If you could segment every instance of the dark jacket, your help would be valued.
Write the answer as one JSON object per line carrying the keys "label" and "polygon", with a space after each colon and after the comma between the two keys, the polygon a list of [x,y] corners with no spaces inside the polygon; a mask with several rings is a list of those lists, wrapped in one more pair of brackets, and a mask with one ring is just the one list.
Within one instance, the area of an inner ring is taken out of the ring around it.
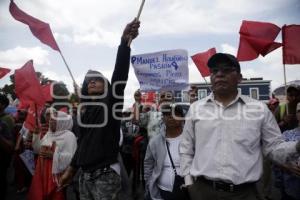
{"label": "dark jacket", "polygon": [[[86,99],[82,99],[81,103],[87,104],[91,102],[99,104],[97,105],[89,105],[83,106],[84,110],[80,121],[84,124],[94,124],[92,125],[106,124],[101,127],[84,127],[79,124],[80,128],[80,135],[78,139],[78,147],[71,163],[71,166],[77,168],[81,167],[84,171],[91,171],[100,168],[105,167],[117,162],[117,158],[119,150],[120,128],[120,121],[113,116],[113,112],[119,117],[121,118],[124,99],[124,91],[128,77],[130,56],[130,49],[124,41],[121,41],[118,51],[115,66],[110,85],[108,81],[103,77],[107,84],[107,95],[96,100]],[[90,77],[89,73],[97,73],[101,76],[101,73],[94,71],[89,71],[86,76],[82,86],[82,94],[87,96],[87,92],[88,78]],[[123,81],[122,85],[117,83],[116,87],[111,87],[118,81]],[[117,108],[119,112],[117,112],[113,106],[118,104]],[[104,107],[100,105],[107,105],[107,112]]]}

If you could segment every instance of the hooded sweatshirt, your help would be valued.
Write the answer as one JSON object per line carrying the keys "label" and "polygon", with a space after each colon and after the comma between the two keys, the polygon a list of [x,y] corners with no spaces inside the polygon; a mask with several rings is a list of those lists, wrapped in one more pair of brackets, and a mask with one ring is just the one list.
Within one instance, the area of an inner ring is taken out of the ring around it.
{"label": "hooded sweatshirt", "polygon": [[[81,123],[79,123],[80,129],[80,134],[78,140],[78,147],[70,165],[75,168],[82,168],[83,171],[92,171],[101,168],[106,167],[118,162],[117,158],[119,150],[120,128],[120,121],[114,117],[114,114],[121,118],[122,114],[122,111],[124,99],[124,91],[128,77],[130,56],[130,50],[125,41],[122,40],[118,50],[114,71],[112,76],[111,83],[100,73],[96,71],[89,70],[85,77],[82,87],[81,95],[84,95],[81,101],[82,110],[84,110],[79,117],[80,117]],[[88,82],[91,76],[102,79],[105,84],[104,94],[100,95],[97,99],[90,99],[88,93]],[[93,127],[87,126],[85,125],[93,125]],[[115,84],[115,87],[111,87]]]}

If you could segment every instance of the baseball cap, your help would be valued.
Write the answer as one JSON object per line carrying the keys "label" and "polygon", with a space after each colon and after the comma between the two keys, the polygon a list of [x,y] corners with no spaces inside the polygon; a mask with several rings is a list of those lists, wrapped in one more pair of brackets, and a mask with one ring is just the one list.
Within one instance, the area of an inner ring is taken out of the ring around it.
{"label": "baseball cap", "polygon": [[227,53],[216,53],[208,60],[207,65],[210,68],[217,68],[219,63],[224,63],[228,64],[233,67],[237,69],[238,72],[240,72],[240,65],[238,61],[235,56],[232,55]]}

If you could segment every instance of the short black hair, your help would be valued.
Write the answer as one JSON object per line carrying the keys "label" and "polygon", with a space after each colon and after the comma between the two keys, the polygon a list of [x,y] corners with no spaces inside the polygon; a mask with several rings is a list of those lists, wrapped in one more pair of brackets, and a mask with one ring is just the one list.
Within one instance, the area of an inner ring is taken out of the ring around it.
{"label": "short black hair", "polygon": [[300,91],[300,90],[297,86],[291,85],[287,88],[287,93],[293,93],[297,95],[295,96],[299,95]]}
{"label": "short black hair", "polygon": [[2,94],[0,94],[0,102],[4,107],[5,109],[9,104],[9,100],[6,95]]}

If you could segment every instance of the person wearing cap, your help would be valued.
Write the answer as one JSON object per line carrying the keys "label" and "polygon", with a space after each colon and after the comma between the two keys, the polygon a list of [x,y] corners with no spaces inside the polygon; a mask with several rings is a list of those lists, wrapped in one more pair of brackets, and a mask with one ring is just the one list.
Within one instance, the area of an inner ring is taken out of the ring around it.
{"label": "person wearing cap", "polygon": [[282,104],[276,109],[275,114],[276,119],[281,130],[283,132],[286,130],[290,130],[296,127],[297,127],[297,123],[296,114],[295,112],[297,103],[299,103],[300,101],[299,96],[300,98],[300,90],[297,86],[291,85],[287,88],[286,95],[287,93],[286,100],[287,98],[287,103]]}
{"label": "person wearing cap", "polygon": [[205,98],[197,101],[192,104],[186,117],[182,141],[179,147],[181,159],[180,166],[182,175],[185,177],[185,184],[188,190],[192,200],[215,200],[219,199],[228,200],[248,200],[257,199],[256,182],[260,179],[263,168],[263,154],[272,160],[284,164],[289,157],[299,154],[300,150],[300,142],[286,142],[282,139],[279,127],[273,115],[264,103],[260,102],[249,97],[239,94],[237,87],[242,79],[240,65],[237,59],[232,55],[224,53],[217,53],[209,59],[208,64],[211,74],[212,93]]}
{"label": "person wearing cap", "polygon": [[[300,189],[299,191],[300,185],[300,156],[295,156],[294,158],[290,159],[288,163],[286,165],[282,166],[283,170],[282,171],[282,178],[281,176],[283,186],[282,197],[282,199],[287,200],[300,200]],[[300,103],[298,103],[296,107],[296,116],[298,124],[298,125],[295,129],[284,131],[282,135],[284,140],[288,142],[289,141],[300,141]]]}
{"label": "person wearing cap", "polygon": [[133,111],[133,120],[132,118],[133,123],[137,124],[138,126],[140,119],[140,115],[143,109],[142,100],[142,95],[140,90],[139,89],[135,91],[134,95],[134,99],[135,101],[132,107]]}
{"label": "person wearing cap", "polygon": [[120,120],[122,116],[122,112],[124,97],[124,91],[128,77],[130,58],[130,49],[128,42],[137,37],[140,24],[138,20],[134,19],[131,23],[127,24],[126,28],[124,29],[117,55],[114,71],[110,83],[99,71],[89,70],[85,77],[81,91],[81,103],[78,109],[83,112],[78,117],[80,129],[80,135],[78,139],[78,146],[70,165],[62,176],[59,182],[59,189],[68,185],[72,178],[79,167],[82,171],[80,177],[79,186],[80,200],[92,199],[97,200],[116,199],[121,188],[120,167],[118,160],[120,133]]}
{"label": "person wearing cap", "polygon": [[[178,174],[180,176],[179,167],[180,159],[178,149],[182,137],[183,123],[184,123],[183,119],[184,115],[183,111],[181,107],[169,104],[165,104],[161,106],[161,110],[163,117],[163,125],[156,136],[153,137],[148,144],[144,161],[144,175],[146,186],[146,195],[149,195],[147,199],[155,200],[185,200],[186,197],[183,192],[184,191],[176,190],[175,181],[175,175]],[[177,173],[174,172],[173,164]],[[181,178],[183,185],[183,178]],[[172,165],[171,158],[173,162]]]}

